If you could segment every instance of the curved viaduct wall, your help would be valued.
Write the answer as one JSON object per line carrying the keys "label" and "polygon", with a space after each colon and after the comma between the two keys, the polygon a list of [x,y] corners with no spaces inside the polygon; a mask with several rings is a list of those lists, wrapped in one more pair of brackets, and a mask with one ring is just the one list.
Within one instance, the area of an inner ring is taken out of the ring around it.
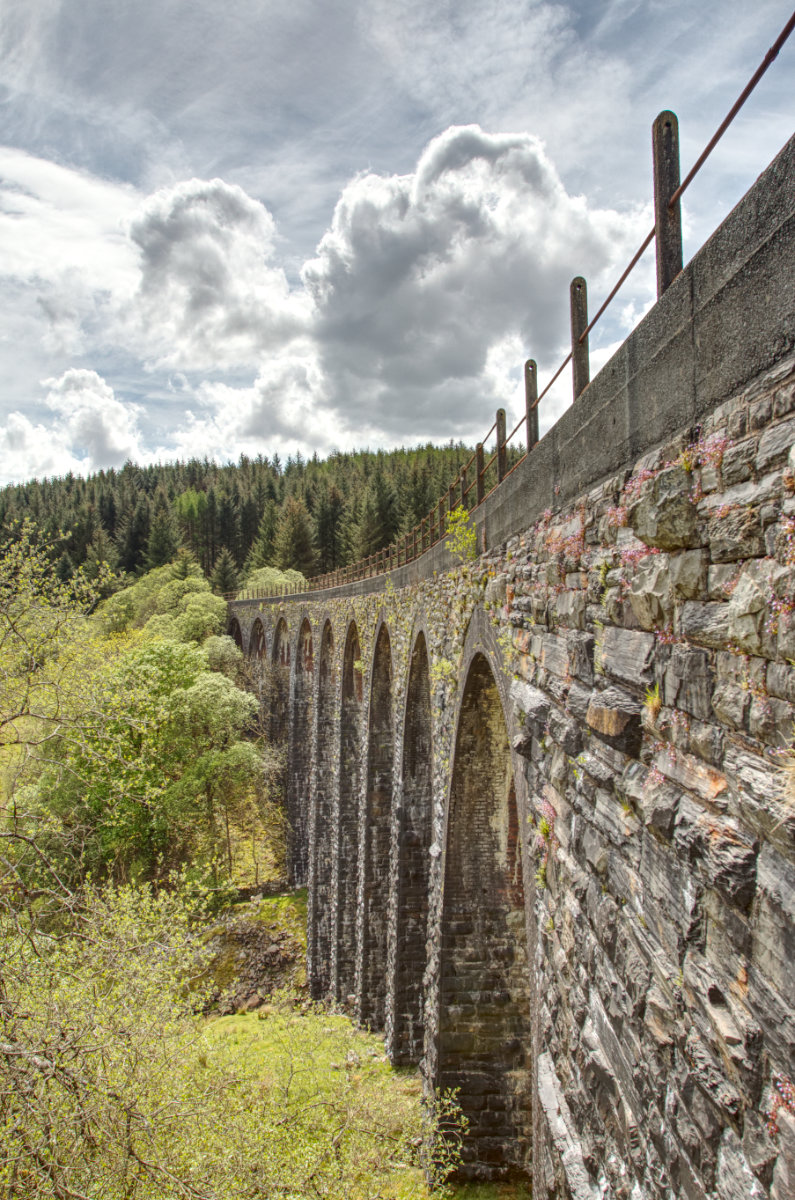
{"label": "curved viaduct wall", "polygon": [[476,516],[483,554],[457,567],[441,547],[388,577],[305,597],[231,604],[230,632],[267,670],[274,734],[287,737],[291,871],[309,886],[309,974],[313,993],[340,1002],[384,1035],[393,1061],[419,1063],[429,1087],[456,1087],[470,1122],[464,1165],[473,1176],[529,1172],[536,1197],[723,1200],[795,1196],[795,1100],[776,1101],[795,1077],[795,813],[782,802],[782,772],[795,714],[795,486],[794,143],[790,144],[587,390]]}

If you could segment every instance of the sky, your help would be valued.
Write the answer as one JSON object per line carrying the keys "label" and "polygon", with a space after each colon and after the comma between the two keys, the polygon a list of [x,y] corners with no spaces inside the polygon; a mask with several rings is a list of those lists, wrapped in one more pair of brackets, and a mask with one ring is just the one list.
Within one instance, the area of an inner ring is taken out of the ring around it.
{"label": "sky", "polygon": [[[650,129],[659,110],[678,113],[683,174],[693,162],[786,22],[790,0],[326,0],[0,0],[0,483],[196,456],[234,462],[243,454],[326,456],[335,450],[480,439],[502,405],[512,425],[523,412],[522,366],[535,357],[542,388],[569,348],[568,289],[573,276],[585,275],[593,312],[652,225]],[[694,254],[794,132],[795,37],[788,43],[684,198],[685,261]],[[591,336],[592,375],[650,307],[655,291],[653,247]],[[572,400],[566,372],[540,408],[542,433]]]}

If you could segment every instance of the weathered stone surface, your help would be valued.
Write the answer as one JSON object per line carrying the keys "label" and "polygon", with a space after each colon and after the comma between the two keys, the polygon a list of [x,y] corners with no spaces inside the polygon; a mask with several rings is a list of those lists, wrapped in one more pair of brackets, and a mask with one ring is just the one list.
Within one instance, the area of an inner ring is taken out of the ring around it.
{"label": "weathered stone surface", "polygon": [[751,1200],[767,1200],[767,1194],[752,1171],[743,1151],[742,1144],[733,1129],[729,1128],[724,1131],[718,1155],[717,1192],[722,1200],[737,1200],[741,1197]]}
{"label": "weathered stone surface", "polygon": [[764,628],[768,613],[767,592],[756,572],[749,570],[742,574],[731,596],[728,607],[728,640],[732,641],[738,648],[748,653],[757,654],[762,649]]}
{"label": "weathered stone surface", "polygon": [[660,472],[645,495],[628,510],[628,522],[636,536],[647,545],[667,550],[672,550],[695,547],[700,544],[697,513],[692,494],[693,475],[677,465]]}
{"label": "weathered stone surface", "polygon": [[791,419],[780,422],[764,432],[760,438],[756,461],[756,468],[760,475],[785,461],[795,440],[795,420]]}
{"label": "weathered stone surface", "polygon": [[569,663],[569,673],[575,678],[588,685],[592,685],[594,677],[593,664],[594,646],[595,640],[593,634],[572,631],[567,634],[566,641]]}
{"label": "weathered stone surface", "polygon": [[650,555],[639,563],[633,576],[629,591],[629,598],[631,606],[639,625],[646,630],[660,629],[671,623],[673,612],[670,579],[666,556]]}
{"label": "weathered stone surface", "polygon": [[749,706],[751,697],[749,691],[729,681],[722,681],[717,684],[714,690],[711,703],[714,712],[718,720],[732,729],[739,729],[743,727],[745,716]]}
{"label": "weathered stone surface", "polygon": [[701,720],[708,720],[712,715],[712,673],[709,656],[705,651],[678,644],[673,646],[664,682],[664,702],[666,706],[679,708]]}
{"label": "weathered stone surface", "polygon": [[655,754],[654,761],[656,768],[669,778],[708,801],[715,803],[727,787],[726,777],[687,753],[676,751],[669,747],[661,747]]}
{"label": "weathered stone surface", "polygon": [[702,550],[697,549],[679,552],[671,556],[669,560],[669,575],[671,585],[677,595],[686,599],[694,599],[699,598],[704,586],[705,575],[707,568],[707,554]]}
{"label": "weathered stone surface", "polygon": [[486,603],[494,607],[502,607],[506,602],[508,579],[507,573],[501,573],[487,583],[485,593],[485,599]]}
{"label": "weathered stone surface", "polygon": [[778,1117],[780,1152],[774,1171],[770,1196],[771,1200],[791,1200],[795,1193],[795,1115],[783,1109]]}
{"label": "weathered stone surface", "polygon": [[612,746],[630,754],[637,754],[641,739],[640,703],[632,696],[618,687],[610,687],[602,691],[592,693],[586,717],[589,727]]}
{"label": "weathered stone surface", "polygon": [[680,793],[676,788],[660,779],[655,778],[650,771],[639,763],[630,762],[620,780],[616,782],[616,791],[620,798],[636,807],[643,817],[644,822],[666,839],[670,839],[673,831],[679,800]]}
{"label": "weathered stone surface", "polygon": [[586,592],[578,590],[579,591],[565,591],[559,594],[555,602],[555,610],[559,621],[564,625],[579,628],[583,628],[587,599]]}
{"label": "weathered stone surface", "polygon": [[725,512],[719,511],[709,516],[707,524],[707,532],[712,560],[716,563],[729,563],[764,554],[765,550],[763,530],[758,509],[742,507]]}
{"label": "weathered stone surface", "polygon": [[606,627],[603,631],[600,650],[600,660],[602,671],[621,681],[643,687],[652,682],[655,641],[653,636],[649,634],[612,627]]}
{"label": "weathered stone surface", "polygon": [[795,995],[795,930],[792,919],[795,902],[795,866],[770,845],[764,845],[759,855],[757,885],[759,893],[754,934],[753,960],[758,967],[783,996],[791,1001]]}
{"label": "weathered stone surface", "polygon": [[716,889],[730,902],[746,910],[753,898],[756,886],[756,875],[757,843],[733,819],[722,820],[706,815],[700,820],[700,830],[708,875]]}
{"label": "weathered stone surface", "polygon": [[702,603],[695,601],[689,601],[684,603],[679,613],[679,631],[682,636],[698,644],[710,647],[724,648],[729,640],[729,617],[728,604],[717,602]]}

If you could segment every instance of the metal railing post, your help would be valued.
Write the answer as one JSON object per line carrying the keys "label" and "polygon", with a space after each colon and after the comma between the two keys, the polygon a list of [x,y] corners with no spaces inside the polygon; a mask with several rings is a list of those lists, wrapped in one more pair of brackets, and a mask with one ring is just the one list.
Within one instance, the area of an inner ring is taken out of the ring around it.
{"label": "metal railing post", "polygon": [[438,506],[438,531],[437,541],[441,541],[444,536],[445,526],[445,502],[444,497],[439,499]]}
{"label": "metal railing post", "polygon": [[497,471],[498,483],[503,480],[507,472],[506,425],[506,414],[504,409],[501,408],[496,411],[496,427]]}
{"label": "metal railing post", "polygon": [[483,444],[479,442],[476,447],[476,502],[478,506],[483,501],[485,493],[484,466],[484,451]]}
{"label": "metal railing post", "polygon": [[575,277],[570,286],[570,297],[573,397],[575,401],[589,383],[589,343],[587,334],[582,336],[588,325],[587,304],[587,286],[584,277]]}
{"label": "metal railing post", "polygon": [[678,120],[674,113],[666,110],[660,113],[653,124],[652,133],[657,284],[658,299],[666,291],[675,277],[681,272],[683,264],[681,221],[681,205],[678,199],[670,206],[670,198],[678,190],[680,179]]}
{"label": "metal railing post", "polygon": [[526,428],[528,453],[539,442],[539,421],[537,401],[538,391],[537,364],[534,359],[528,359],[525,364]]}

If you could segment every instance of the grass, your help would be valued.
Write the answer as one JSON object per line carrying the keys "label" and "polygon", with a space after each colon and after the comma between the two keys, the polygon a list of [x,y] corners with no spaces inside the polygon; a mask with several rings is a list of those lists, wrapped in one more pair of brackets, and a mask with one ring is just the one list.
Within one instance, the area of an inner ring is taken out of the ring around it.
{"label": "grass", "polygon": [[[313,1006],[308,1009],[282,997],[254,1013],[233,1015],[209,1020],[206,1029],[208,1040],[222,1046],[254,1072],[264,1089],[283,1089],[287,1078],[291,1089],[306,1104],[325,1100],[336,1106],[343,1097],[349,1107],[351,1124],[379,1122],[384,1136],[384,1156],[377,1166],[384,1191],[377,1193],[392,1200],[436,1200],[438,1193],[432,1193],[417,1162],[395,1162],[388,1150],[401,1135],[406,1145],[418,1141],[421,1088],[418,1072],[390,1067],[380,1038],[356,1028],[348,1018]],[[442,1194],[453,1200],[531,1200],[530,1184],[469,1184],[449,1184]]]}

